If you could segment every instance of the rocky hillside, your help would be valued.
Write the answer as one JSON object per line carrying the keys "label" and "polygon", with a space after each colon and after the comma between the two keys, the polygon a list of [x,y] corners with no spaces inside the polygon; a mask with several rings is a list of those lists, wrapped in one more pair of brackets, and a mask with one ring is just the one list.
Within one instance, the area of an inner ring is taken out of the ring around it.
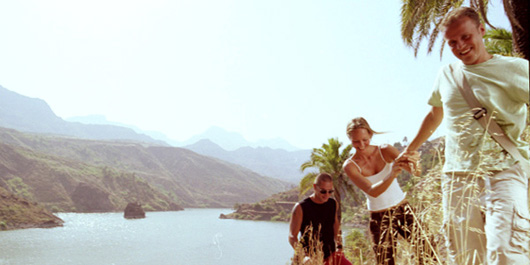
{"label": "rocky hillside", "polygon": [[135,201],[140,201],[146,204],[150,210],[178,210],[183,209],[173,199],[160,190],[155,188],[144,180],[127,171],[120,171],[110,168],[100,167],[62,157],[35,152],[30,149],[0,143],[0,186],[27,200],[38,202],[49,209],[55,211],[92,212],[122,211],[128,202]]}
{"label": "rocky hillside", "polygon": [[209,140],[203,139],[193,144],[184,147],[200,154],[215,157],[233,163],[241,165],[254,171],[262,175],[275,178],[289,182],[294,184],[298,183],[304,174],[300,170],[300,165],[310,159],[311,150],[306,150],[288,151],[281,149],[274,149],[267,147],[242,147],[232,151],[227,151],[220,146]]}
{"label": "rocky hillside", "polygon": [[274,221],[289,221],[290,215],[293,207],[299,200],[299,190],[296,188],[285,192],[281,192],[257,203],[249,204],[238,204],[234,206],[235,212],[225,215],[221,214],[220,219],[225,219],[259,220]]}
{"label": "rocky hillside", "polygon": [[[226,219],[258,220],[277,221],[289,221],[292,208],[296,202],[300,201],[302,197],[309,196],[313,190],[309,190],[307,194],[303,196],[299,195],[299,190],[296,188],[285,192],[281,192],[273,195],[268,198],[256,203],[246,204],[236,204],[234,207],[234,212],[226,215],[222,214],[219,218]],[[443,138],[439,138],[425,142],[419,150],[421,153],[421,160],[422,172],[426,172],[439,162],[438,156],[438,152],[443,150]],[[364,226],[367,219],[362,217],[359,213],[367,213],[365,205],[360,205],[353,200],[349,195],[343,199],[343,222],[351,224]],[[414,183],[409,173],[401,173],[398,178],[403,189],[408,190]],[[393,145],[400,150],[405,149],[400,142]]]}
{"label": "rocky hillside", "polygon": [[212,158],[202,156],[186,149],[162,146],[155,146],[136,143],[87,140],[23,133],[10,129],[0,128],[0,186],[22,197],[41,203],[48,208],[57,211],[97,212],[108,211],[122,211],[128,202],[140,201],[146,210],[177,210],[183,207],[230,207],[236,203],[247,203],[259,201],[277,192],[287,189],[288,184],[274,179],[263,177],[245,168]]}
{"label": "rocky hillside", "polygon": [[62,226],[63,222],[61,219],[55,216],[49,211],[33,202],[21,198],[0,187],[0,230],[8,230],[26,228],[46,228]]}

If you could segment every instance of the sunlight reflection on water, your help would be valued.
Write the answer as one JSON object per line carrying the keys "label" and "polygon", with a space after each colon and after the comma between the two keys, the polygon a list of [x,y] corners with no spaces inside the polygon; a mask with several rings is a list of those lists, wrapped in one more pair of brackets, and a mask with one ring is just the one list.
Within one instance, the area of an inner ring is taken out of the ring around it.
{"label": "sunlight reflection on water", "polygon": [[275,264],[287,264],[293,252],[287,241],[288,223],[227,220],[218,219],[220,213],[230,213],[230,209],[188,209],[179,212],[147,212],[147,218],[128,220],[120,213],[81,214],[73,213],[62,213],[57,215],[65,221],[64,227],[49,229],[31,229],[0,232],[1,265],[8,264],[106,264],[126,265],[145,264],[175,264],[204,265],[245,264],[249,263],[266,265]]}

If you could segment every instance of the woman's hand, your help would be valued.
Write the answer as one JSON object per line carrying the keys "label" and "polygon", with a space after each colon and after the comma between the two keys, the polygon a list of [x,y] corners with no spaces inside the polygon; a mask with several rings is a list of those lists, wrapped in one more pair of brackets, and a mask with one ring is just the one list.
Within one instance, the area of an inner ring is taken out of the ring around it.
{"label": "woman's hand", "polygon": [[420,158],[420,153],[416,151],[406,151],[402,153],[395,159],[394,164],[398,164],[401,168],[406,170],[410,172],[415,176],[420,176],[421,172],[421,165],[419,164]]}
{"label": "woman's hand", "polygon": [[398,174],[404,169],[407,167],[407,162],[403,161],[395,161],[392,166],[391,175],[394,176]]}

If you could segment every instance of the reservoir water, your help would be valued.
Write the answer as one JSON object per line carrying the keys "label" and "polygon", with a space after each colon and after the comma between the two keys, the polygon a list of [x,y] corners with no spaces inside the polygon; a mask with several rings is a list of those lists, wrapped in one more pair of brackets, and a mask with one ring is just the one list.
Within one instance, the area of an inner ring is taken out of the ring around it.
{"label": "reservoir water", "polygon": [[187,209],[179,212],[148,212],[145,219],[128,220],[123,218],[123,213],[104,213],[96,214],[62,213],[56,214],[66,222],[63,227],[47,229],[28,229],[0,232],[0,265],[53,265],[69,264],[82,265],[134,265],[138,264],[161,265],[231,265],[244,264],[267,265],[288,265],[293,252],[287,240],[288,232],[288,223],[278,222],[223,220],[218,218],[221,213],[230,213],[231,209]]}

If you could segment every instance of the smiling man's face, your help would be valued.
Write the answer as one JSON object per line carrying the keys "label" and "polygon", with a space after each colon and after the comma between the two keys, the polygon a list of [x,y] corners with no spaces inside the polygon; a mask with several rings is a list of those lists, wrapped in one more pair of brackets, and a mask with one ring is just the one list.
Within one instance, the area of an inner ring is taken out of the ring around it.
{"label": "smiling man's face", "polygon": [[487,52],[482,38],[485,33],[485,29],[482,24],[478,24],[468,17],[462,17],[454,22],[446,28],[444,37],[455,56],[465,64],[468,65],[478,64],[486,61],[492,57]]}

